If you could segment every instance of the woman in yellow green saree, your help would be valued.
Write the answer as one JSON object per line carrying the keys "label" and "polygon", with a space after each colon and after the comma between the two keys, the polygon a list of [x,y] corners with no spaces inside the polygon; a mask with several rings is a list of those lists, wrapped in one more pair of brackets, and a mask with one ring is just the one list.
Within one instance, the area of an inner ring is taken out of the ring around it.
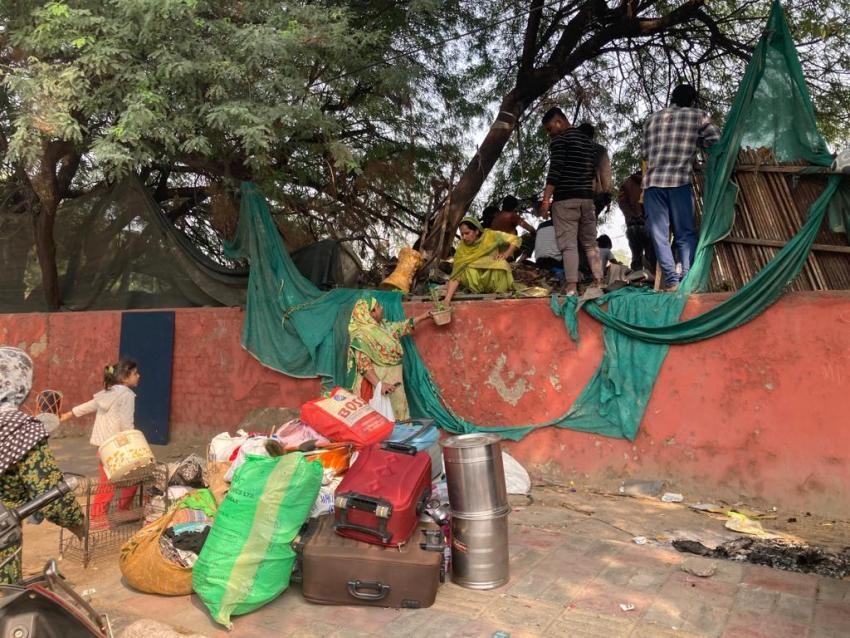
{"label": "woman in yellow green saree", "polygon": [[460,225],[461,242],[455,252],[453,270],[447,288],[445,303],[450,304],[452,298],[460,285],[474,293],[505,293],[513,287],[513,278],[508,259],[521,245],[521,240],[518,236],[489,229],[485,229],[477,219],[467,216],[462,221]]}
{"label": "woman in yellow green saree", "polygon": [[348,356],[348,373],[354,377],[351,386],[353,393],[369,401],[372,397],[375,387],[381,382],[383,393],[389,396],[396,421],[410,418],[408,404],[403,384],[402,364],[403,352],[401,337],[410,334],[417,324],[429,317],[429,312],[400,322],[384,321],[383,308],[375,298],[357,300],[353,310],[348,327],[350,340]]}

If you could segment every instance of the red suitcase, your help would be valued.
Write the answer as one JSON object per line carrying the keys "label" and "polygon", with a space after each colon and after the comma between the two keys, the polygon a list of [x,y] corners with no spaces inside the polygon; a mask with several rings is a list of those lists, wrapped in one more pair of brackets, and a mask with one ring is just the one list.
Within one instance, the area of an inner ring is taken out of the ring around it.
{"label": "red suitcase", "polygon": [[341,535],[369,543],[390,546],[398,546],[406,542],[412,534],[431,494],[431,461],[428,452],[418,452],[414,446],[386,442],[380,446],[374,445],[362,449],[336,490],[334,509],[335,520],[334,529]]}

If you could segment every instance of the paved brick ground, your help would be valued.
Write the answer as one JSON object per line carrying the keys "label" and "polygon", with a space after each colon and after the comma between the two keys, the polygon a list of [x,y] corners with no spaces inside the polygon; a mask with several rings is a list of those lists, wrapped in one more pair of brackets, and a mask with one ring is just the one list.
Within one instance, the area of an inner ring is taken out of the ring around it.
{"label": "paved brick ground", "polygon": [[[468,590],[449,583],[441,588],[435,606],[421,610],[391,610],[356,607],[326,607],[305,603],[296,584],[273,603],[252,614],[236,618],[231,633],[215,625],[197,597],[170,598],[138,594],[124,585],[114,559],[85,570],[65,560],[61,568],[79,588],[95,587],[94,604],[108,612],[119,630],[140,617],[152,618],[184,631],[210,636],[375,637],[488,637],[500,629],[515,638],[536,636],[558,638],[836,638],[850,636],[850,582],[716,560],[717,571],[711,578],[699,578],[681,570],[684,560],[697,565],[709,560],[685,555],[660,544],[635,545],[630,538],[647,530],[671,529],[722,530],[722,523],[676,506],[624,498],[597,498],[592,507],[571,505],[575,493],[552,497],[542,494],[535,505],[516,508],[511,517],[511,581],[503,588],[486,592]],[[27,528],[29,563],[55,552],[50,527],[42,526],[37,537]],[[635,605],[633,611],[621,611],[620,603]]]}
{"label": "paved brick ground", "polygon": [[[715,576],[700,579],[681,570],[683,560],[698,564],[709,560],[685,556],[662,546],[635,546],[626,534],[588,517],[578,518],[563,509],[535,506],[514,514],[511,528],[512,572],[509,585],[490,592],[468,590],[449,583],[442,587],[434,607],[421,610],[391,610],[356,607],[321,607],[304,602],[296,584],[279,599],[253,614],[236,618],[232,633],[216,627],[196,597],[168,598],[138,594],[124,586],[114,565],[103,566],[81,579],[97,589],[94,602],[109,613],[119,628],[140,617],[151,617],[181,630],[210,636],[375,637],[487,637],[501,629],[516,638],[538,636],[570,638],[711,638],[836,638],[850,635],[850,583],[720,560]],[[634,611],[622,612],[620,603],[635,605]]]}

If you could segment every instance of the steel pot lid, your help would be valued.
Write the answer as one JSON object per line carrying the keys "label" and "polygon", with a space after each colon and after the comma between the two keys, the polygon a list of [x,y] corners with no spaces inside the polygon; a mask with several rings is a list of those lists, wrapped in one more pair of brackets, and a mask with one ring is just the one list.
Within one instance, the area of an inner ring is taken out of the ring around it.
{"label": "steel pot lid", "polygon": [[497,443],[501,441],[501,436],[497,434],[472,433],[474,434],[468,434],[453,436],[440,441],[441,447],[448,448],[456,448],[460,449],[480,447]]}

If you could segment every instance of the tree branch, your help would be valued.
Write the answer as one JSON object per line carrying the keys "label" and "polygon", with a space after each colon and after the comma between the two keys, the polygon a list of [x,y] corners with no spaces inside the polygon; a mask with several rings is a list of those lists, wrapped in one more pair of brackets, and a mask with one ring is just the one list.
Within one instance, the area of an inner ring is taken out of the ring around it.
{"label": "tree branch", "polygon": [[524,39],[523,49],[520,62],[519,75],[527,73],[533,69],[538,49],[537,42],[543,12],[544,0],[532,0],[525,32]]}
{"label": "tree branch", "polygon": [[710,33],[710,40],[719,47],[747,62],[750,60],[753,49],[747,46],[733,40],[721,32],[720,28],[716,21],[703,10],[701,9],[695,13],[695,18],[706,26]]}
{"label": "tree branch", "polygon": [[242,180],[251,180],[253,176],[249,167],[239,158],[231,160],[217,160],[207,157],[195,154],[188,154],[177,160],[184,163],[198,173],[209,176],[222,177],[230,177]]}
{"label": "tree branch", "polygon": [[76,174],[80,164],[81,158],[80,154],[72,150],[61,158],[61,163],[59,166],[57,177],[57,187],[60,198],[64,197],[70,189],[71,184]]}
{"label": "tree branch", "polygon": [[627,35],[635,37],[645,37],[659,33],[674,25],[683,23],[693,18],[706,0],[687,0],[683,4],[664,15],[654,18],[639,18],[636,20],[623,20],[627,30],[622,35]]}
{"label": "tree branch", "polygon": [[598,30],[593,36],[586,39],[570,53],[563,62],[562,75],[570,72],[592,56],[607,44],[621,38],[631,37],[646,38],[663,32],[672,26],[686,22],[694,18],[696,13],[703,4],[705,0],[689,0],[670,12],[657,18],[629,20],[626,14],[627,7],[622,7],[618,9],[621,14],[615,23]]}

